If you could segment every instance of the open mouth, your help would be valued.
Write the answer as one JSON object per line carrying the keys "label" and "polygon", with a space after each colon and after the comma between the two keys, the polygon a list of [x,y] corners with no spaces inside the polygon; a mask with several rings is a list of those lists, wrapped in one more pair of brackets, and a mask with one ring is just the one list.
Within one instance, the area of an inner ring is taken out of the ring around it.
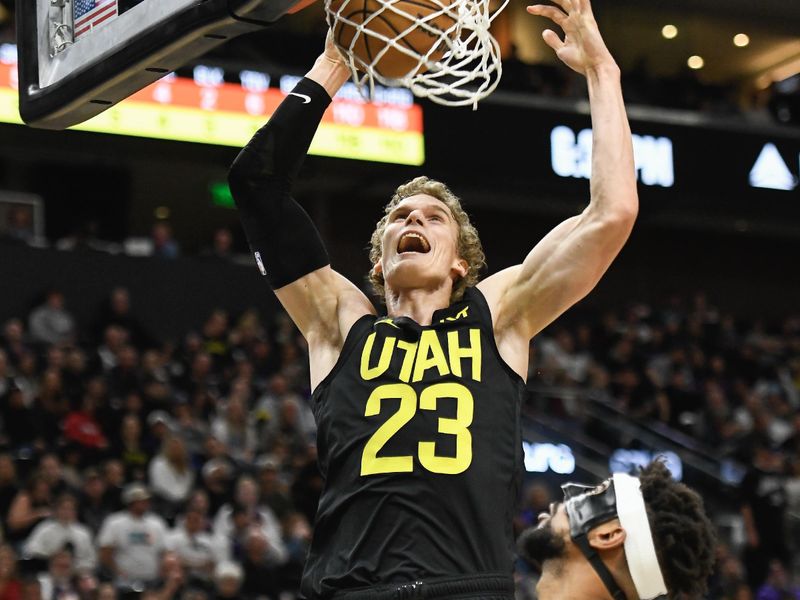
{"label": "open mouth", "polygon": [[429,252],[431,248],[429,243],[425,237],[418,233],[414,232],[407,232],[402,235],[398,243],[397,252],[401,254],[410,252],[423,253]]}

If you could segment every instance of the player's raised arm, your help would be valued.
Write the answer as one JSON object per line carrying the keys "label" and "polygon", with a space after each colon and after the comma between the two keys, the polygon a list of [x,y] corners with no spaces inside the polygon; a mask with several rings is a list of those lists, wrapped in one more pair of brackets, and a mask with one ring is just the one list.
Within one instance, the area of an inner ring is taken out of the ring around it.
{"label": "player's raised arm", "polygon": [[[322,117],[332,98],[349,77],[351,73],[329,38],[325,50],[307,74],[287,96],[265,126],[260,129],[237,157],[229,172],[229,182],[247,239],[262,273],[267,278],[277,297],[308,341],[312,352],[312,385],[321,379],[333,364],[346,332],[358,317],[374,310],[365,295],[352,283],[331,269],[327,253],[317,230],[306,212],[291,196],[291,186],[300,169]],[[322,360],[313,360],[321,354]]]}
{"label": "player's raised arm", "polygon": [[563,63],[587,77],[593,132],[592,168],[589,205],[582,213],[563,222],[540,241],[521,264],[491,276],[479,285],[492,306],[498,342],[506,333],[526,342],[594,288],[628,239],[638,212],[638,203],[631,134],[623,100],[619,69],[601,37],[588,0],[555,0],[556,6],[534,5],[527,8],[530,14],[547,17],[564,30],[565,36],[563,40],[552,30],[545,30],[542,36]]}

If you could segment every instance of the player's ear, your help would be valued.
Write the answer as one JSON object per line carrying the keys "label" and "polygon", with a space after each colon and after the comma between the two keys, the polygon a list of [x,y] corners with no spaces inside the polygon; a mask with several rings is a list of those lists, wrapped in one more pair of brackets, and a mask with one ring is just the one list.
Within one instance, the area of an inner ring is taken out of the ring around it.
{"label": "player's ear", "polygon": [[382,261],[379,259],[373,266],[371,270],[373,274],[377,275],[381,275],[382,273]]}
{"label": "player's ear", "polygon": [[588,540],[590,545],[597,550],[609,550],[621,547],[625,540],[626,534],[618,519],[613,520],[602,524],[592,529],[588,534]]}
{"label": "player's ear", "polygon": [[452,269],[452,272],[456,279],[463,279],[467,274],[469,270],[469,265],[466,260],[461,258],[457,258]]}

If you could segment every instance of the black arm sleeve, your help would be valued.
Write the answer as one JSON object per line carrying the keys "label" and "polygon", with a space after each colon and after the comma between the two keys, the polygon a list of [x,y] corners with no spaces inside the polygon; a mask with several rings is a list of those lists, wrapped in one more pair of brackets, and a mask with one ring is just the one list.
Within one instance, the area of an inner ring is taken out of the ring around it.
{"label": "black arm sleeve", "polygon": [[236,158],[228,173],[229,184],[247,240],[254,254],[259,268],[273,288],[280,288],[329,263],[329,258],[318,232],[305,210],[291,196],[291,186],[302,165],[312,140],[331,98],[323,87],[304,77],[283,101],[265,126],[257,132]]}

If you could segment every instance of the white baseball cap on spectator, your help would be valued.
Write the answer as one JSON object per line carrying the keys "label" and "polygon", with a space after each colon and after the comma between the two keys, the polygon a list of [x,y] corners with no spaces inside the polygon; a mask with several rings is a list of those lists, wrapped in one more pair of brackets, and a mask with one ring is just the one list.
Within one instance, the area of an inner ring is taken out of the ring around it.
{"label": "white baseball cap on spectator", "polygon": [[216,581],[227,579],[234,579],[238,581],[242,580],[244,575],[241,567],[238,563],[231,561],[222,561],[217,564],[214,573],[214,577]]}
{"label": "white baseball cap on spectator", "polygon": [[229,477],[232,473],[232,467],[229,462],[221,458],[212,458],[205,463],[202,468],[202,475],[204,479],[208,479],[214,473],[221,470],[223,477]]}
{"label": "white baseball cap on spectator", "polygon": [[273,470],[280,470],[280,465],[277,459],[271,454],[265,454],[258,457],[254,463],[257,469],[262,470],[270,469]]}
{"label": "white baseball cap on spectator", "polygon": [[148,425],[152,427],[160,423],[165,425],[169,430],[173,429],[173,420],[166,411],[160,410],[155,410],[148,415],[147,420]]}
{"label": "white baseball cap on spectator", "polygon": [[122,500],[126,505],[136,501],[147,500],[151,498],[151,494],[146,486],[138,482],[136,483],[132,483],[125,487],[122,494]]}

